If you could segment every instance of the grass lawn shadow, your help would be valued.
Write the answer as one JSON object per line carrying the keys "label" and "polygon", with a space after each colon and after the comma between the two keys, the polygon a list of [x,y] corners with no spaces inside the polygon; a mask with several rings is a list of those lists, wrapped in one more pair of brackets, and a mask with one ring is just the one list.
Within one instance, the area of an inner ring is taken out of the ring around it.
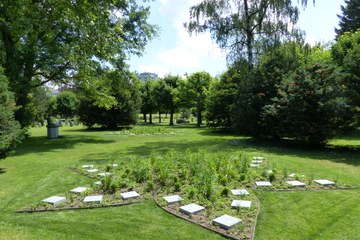
{"label": "grass lawn shadow", "polygon": [[0,174],[6,173],[6,169],[4,168],[0,168]]}
{"label": "grass lawn shadow", "polygon": [[104,144],[113,143],[115,140],[104,140],[104,139],[92,136],[81,135],[69,135],[61,138],[53,139],[48,139],[47,137],[39,136],[31,137],[23,142],[17,150],[14,156],[19,156],[21,155],[35,152],[40,154],[42,153],[51,152],[57,150],[74,148],[75,145],[82,144]]}
{"label": "grass lawn shadow", "polygon": [[329,145],[322,147],[314,147],[308,146],[289,140],[273,141],[275,140],[261,140],[249,138],[250,139],[240,139],[234,141],[238,147],[245,149],[254,149],[259,150],[270,153],[280,155],[290,155],[303,158],[310,158],[316,160],[322,160],[326,159],[338,163],[343,163],[358,166],[360,165],[360,160],[358,156],[360,155],[360,147],[352,146],[343,146]]}

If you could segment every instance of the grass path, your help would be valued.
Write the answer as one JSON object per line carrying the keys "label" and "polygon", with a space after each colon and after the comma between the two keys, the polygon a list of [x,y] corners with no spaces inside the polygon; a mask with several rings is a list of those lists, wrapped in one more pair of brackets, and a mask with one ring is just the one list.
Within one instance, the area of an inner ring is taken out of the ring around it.
{"label": "grass path", "polygon": [[[265,156],[279,168],[285,168],[307,175],[312,175],[353,185],[360,186],[360,156],[359,151],[360,141],[358,137],[344,138],[333,141],[335,145],[353,145],[355,149],[340,149],[336,148],[320,149],[306,149],[276,144],[254,142],[245,138],[214,133],[206,129],[175,127],[176,135],[140,136],[112,135],[111,132],[85,131],[80,127],[64,127],[59,130],[65,137],[60,139],[50,140],[45,138],[46,128],[33,128],[31,137],[19,146],[16,154],[0,162],[0,239],[224,239],[215,234],[169,215],[149,201],[124,207],[101,209],[31,214],[16,214],[15,210],[55,194],[61,194],[76,186],[89,185],[91,180],[73,172],[70,167],[87,163],[96,163],[110,161],[125,162],[134,157],[140,158],[149,156],[152,151],[163,152],[172,149],[179,150],[204,148],[210,151],[243,151],[249,156],[260,155]],[[269,192],[257,192],[261,203],[261,211],[257,225],[256,239],[360,239],[360,220],[359,189],[349,191],[326,191],[281,193]],[[237,140],[237,145],[229,144],[232,140]]]}

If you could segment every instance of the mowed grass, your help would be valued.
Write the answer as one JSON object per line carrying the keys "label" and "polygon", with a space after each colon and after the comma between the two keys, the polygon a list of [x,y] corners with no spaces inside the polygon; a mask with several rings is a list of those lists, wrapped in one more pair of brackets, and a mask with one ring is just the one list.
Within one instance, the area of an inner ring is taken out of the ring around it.
{"label": "mowed grass", "polygon": [[[46,128],[33,128],[31,137],[21,144],[14,155],[0,162],[0,239],[224,239],[218,235],[168,214],[158,207],[151,200],[138,204],[113,208],[28,214],[14,213],[17,209],[34,204],[43,199],[56,194],[63,194],[76,186],[89,186],[92,180],[78,174],[69,168],[87,163],[93,164],[111,161],[125,163],[135,157],[140,158],[148,157],[153,152],[165,152],[169,150],[202,149],[212,152],[242,152],[250,157],[260,155],[265,157],[280,169],[286,168],[290,172],[295,172],[320,178],[325,178],[354,186],[360,186],[360,159],[358,137],[354,136],[350,139],[343,138],[332,142],[333,148],[309,149],[288,145],[265,142],[255,142],[250,139],[232,135],[226,135],[203,128],[199,129],[191,127],[174,127],[175,135],[132,136],[124,135],[115,135],[110,131],[88,131],[80,127],[61,127],[60,132],[65,138],[51,140],[46,138]],[[257,193],[261,203],[261,212],[258,220],[256,239],[360,239],[360,207],[359,202],[360,190],[327,191],[267,192],[262,190]],[[349,144],[353,148],[343,148]],[[235,139],[237,144],[231,144]]]}

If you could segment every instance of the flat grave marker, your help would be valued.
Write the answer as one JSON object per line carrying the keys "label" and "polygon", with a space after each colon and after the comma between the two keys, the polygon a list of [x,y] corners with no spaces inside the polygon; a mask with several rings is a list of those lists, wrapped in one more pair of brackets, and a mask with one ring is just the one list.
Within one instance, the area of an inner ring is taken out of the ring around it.
{"label": "flat grave marker", "polygon": [[121,193],[119,194],[123,197],[122,198],[126,200],[131,198],[135,198],[140,196],[140,194],[139,194],[135,191],[131,191],[129,192]]}
{"label": "flat grave marker", "polygon": [[305,183],[303,183],[299,181],[287,181],[285,182],[295,187],[301,187],[305,186]]}
{"label": "flat grave marker", "polygon": [[183,198],[182,198],[178,195],[174,195],[170,196],[166,196],[162,198],[169,204],[173,204],[175,203],[183,200]]}
{"label": "flat grave marker", "polygon": [[79,187],[75,188],[71,190],[70,191],[70,192],[75,193],[81,193],[87,190],[89,188],[83,187]]}
{"label": "flat grave marker", "polygon": [[83,202],[88,203],[100,203],[102,201],[103,197],[102,195],[97,195],[93,196],[86,196]]}
{"label": "flat grave marker", "polygon": [[269,182],[263,181],[257,181],[255,182],[257,186],[264,187],[268,187],[273,185]]}
{"label": "flat grave marker", "polygon": [[97,181],[95,182],[94,183],[94,184],[99,186],[103,184],[102,183],[101,181]]}
{"label": "flat grave marker", "polygon": [[261,165],[257,164],[250,164],[250,167],[255,168],[257,168]]}
{"label": "flat grave marker", "polygon": [[243,220],[225,214],[215,219],[213,219],[213,224],[219,225],[222,228],[227,230],[234,226],[235,225],[241,222]]}
{"label": "flat grave marker", "polygon": [[90,169],[88,170],[87,171],[87,172],[92,173],[98,172],[100,170],[96,169]]}
{"label": "flat grave marker", "polygon": [[103,177],[111,175],[111,173],[109,172],[105,172],[103,173],[99,173],[98,176]]}
{"label": "flat grave marker", "polygon": [[54,205],[54,206],[66,201],[66,197],[57,196],[53,196],[42,200],[42,202],[48,203]]}
{"label": "flat grave marker", "polygon": [[190,203],[192,204],[185,205],[179,208],[180,212],[182,212],[189,215],[191,214],[195,214],[199,212],[204,210],[205,209],[204,207],[194,203]]}
{"label": "flat grave marker", "polygon": [[324,186],[335,185],[335,182],[330,181],[325,179],[321,179],[319,180],[315,180],[313,181],[319,184]]}
{"label": "flat grave marker", "polygon": [[95,166],[93,165],[82,165],[82,168],[93,168]]}
{"label": "flat grave marker", "polygon": [[249,192],[247,190],[243,189],[233,189],[235,190],[231,190],[231,193],[234,195],[249,195]]}
{"label": "flat grave marker", "polygon": [[251,201],[239,200],[233,200],[231,204],[231,207],[236,208],[238,207],[249,208],[251,207]]}

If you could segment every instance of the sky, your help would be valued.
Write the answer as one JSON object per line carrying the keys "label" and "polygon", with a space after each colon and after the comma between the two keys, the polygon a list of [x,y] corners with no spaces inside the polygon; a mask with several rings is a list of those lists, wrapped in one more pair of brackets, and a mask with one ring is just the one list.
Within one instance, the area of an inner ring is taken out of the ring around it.
{"label": "sky", "polygon": [[[143,72],[150,72],[155,73],[162,77],[167,74],[179,75],[182,76],[186,73],[190,74],[195,72],[202,71],[208,72],[213,76],[220,74],[226,70],[226,55],[224,51],[219,48],[211,38],[209,33],[194,35],[190,35],[182,25],[189,20],[189,8],[192,6],[201,2],[201,0],[156,0],[148,4],[151,8],[150,23],[158,25],[161,30],[158,37],[149,42],[142,57],[132,56],[128,62],[132,71]],[[333,40],[335,37],[334,27],[338,27],[339,19],[336,14],[341,15],[340,5],[344,5],[344,0],[316,0],[314,7],[312,0],[308,0],[308,6],[305,10],[301,10],[297,26],[306,32],[306,41],[311,44],[318,42],[326,43]]]}

